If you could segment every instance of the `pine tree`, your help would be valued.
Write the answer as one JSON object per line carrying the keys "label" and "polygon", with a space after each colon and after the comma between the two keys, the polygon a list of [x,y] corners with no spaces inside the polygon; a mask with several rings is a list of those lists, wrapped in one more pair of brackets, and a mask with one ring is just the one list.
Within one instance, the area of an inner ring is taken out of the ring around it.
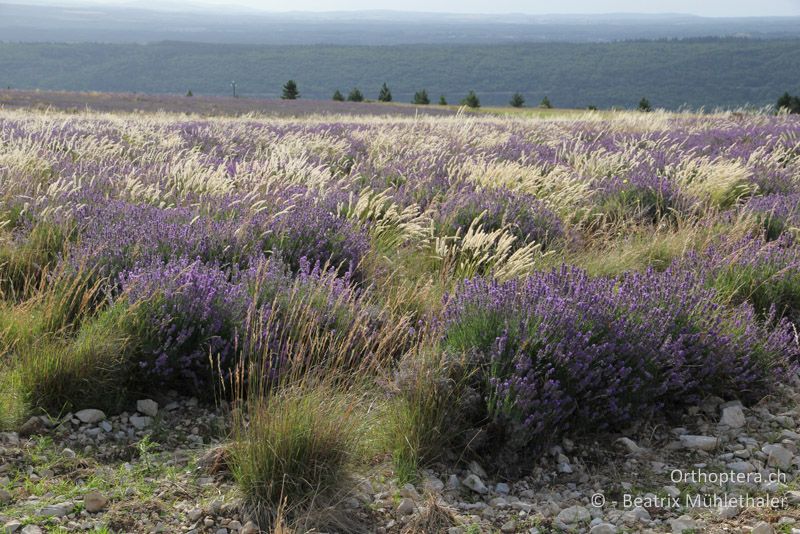
{"label": "pine tree", "polygon": [[649,112],[653,111],[651,104],[647,98],[643,97],[639,102],[638,106],[638,110],[642,112]]}
{"label": "pine tree", "polygon": [[547,109],[552,109],[552,105],[548,97],[546,95],[541,101],[539,105],[540,108]]}
{"label": "pine tree", "polygon": [[193,93],[191,89],[189,90],[188,91],[186,95],[188,97],[193,97]]}
{"label": "pine tree", "polygon": [[337,89],[333,95],[332,99],[339,102],[343,102],[345,99],[341,92]]}
{"label": "pine tree", "polygon": [[439,99],[439,105],[445,106],[448,105],[445,95],[441,95]]}
{"label": "pine tree", "polygon": [[413,103],[417,105],[426,105],[431,104],[426,90],[424,89],[415,93]]}
{"label": "pine tree", "polygon": [[461,105],[467,106],[471,108],[480,108],[480,101],[478,97],[474,91],[470,90],[467,96],[461,101]]}
{"label": "pine tree", "polygon": [[525,104],[525,100],[522,94],[517,91],[511,98],[509,102],[512,107],[518,108],[522,108]]}
{"label": "pine tree", "polygon": [[350,92],[347,98],[348,101],[353,102],[363,102],[364,98],[362,93],[361,92],[358,88],[353,88]]}
{"label": "pine tree", "polygon": [[787,91],[778,99],[777,106],[778,110],[786,109],[788,113],[795,114],[800,114],[800,96],[791,96]]}
{"label": "pine tree", "polygon": [[293,80],[289,80],[283,87],[282,97],[281,98],[285,100],[294,100],[300,97],[296,82]]}
{"label": "pine tree", "polygon": [[382,87],[379,93],[378,100],[381,102],[392,102],[392,95],[390,90],[386,83],[384,82]]}

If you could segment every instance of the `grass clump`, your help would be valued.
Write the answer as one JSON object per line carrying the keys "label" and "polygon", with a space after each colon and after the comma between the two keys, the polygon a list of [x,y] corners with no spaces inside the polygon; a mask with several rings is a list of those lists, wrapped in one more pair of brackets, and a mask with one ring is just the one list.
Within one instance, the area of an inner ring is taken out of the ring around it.
{"label": "grass clump", "polygon": [[363,414],[359,398],[338,388],[306,384],[287,387],[267,396],[246,399],[244,409],[234,414],[234,430],[230,456],[233,474],[251,509],[261,521],[262,526],[274,524],[283,503],[290,503],[290,509],[284,511],[293,521],[302,523],[325,522],[325,509],[346,493],[349,479],[348,470],[356,461],[363,442],[364,430]]}
{"label": "grass clump", "polygon": [[467,379],[464,365],[433,349],[409,353],[399,365],[400,370],[394,380],[392,394],[385,407],[380,424],[376,428],[382,448],[390,453],[395,473],[401,483],[415,480],[420,468],[429,463],[441,459],[450,446],[458,442],[462,428],[459,422],[462,396]]}

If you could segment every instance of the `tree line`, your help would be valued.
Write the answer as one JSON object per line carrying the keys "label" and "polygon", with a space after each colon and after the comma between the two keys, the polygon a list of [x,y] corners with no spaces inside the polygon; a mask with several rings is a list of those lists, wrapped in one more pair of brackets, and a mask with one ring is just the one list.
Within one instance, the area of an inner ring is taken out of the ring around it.
{"label": "tree line", "polygon": [[[791,95],[787,91],[777,99],[776,110],[790,114],[800,114],[800,95]],[[351,90],[346,98],[338,88],[333,94],[332,100],[342,102],[346,101],[353,102],[365,102],[365,96],[357,87]],[[295,100],[301,97],[296,81],[291,79],[283,85],[281,98],[285,100]],[[470,90],[466,96],[460,101],[460,105],[472,108],[481,108],[480,99],[474,90]],[[379,90],[377,101],[385,103],[393,102],[393,95],[388,85],[385,81]],[[431,101],[426,90],[423,89],[415,93],[411,103],[417,105],[429,105]],[[516,108],[525,108],[526,100],[520,92],[515,92],[509,100],[509,106]],[[638,111],[649,112],[653,111],[652,105],[646,97],[642,97],[637,106]],[[544,96],[537,107],[550,110],[553,106],[548,97]],[[449,105],[445,95],[440,95],[438,105]],[[597,106],[589,105],[587,110],[597,110]],[[194,94],[189,90],[186,96],[190,98]]]}

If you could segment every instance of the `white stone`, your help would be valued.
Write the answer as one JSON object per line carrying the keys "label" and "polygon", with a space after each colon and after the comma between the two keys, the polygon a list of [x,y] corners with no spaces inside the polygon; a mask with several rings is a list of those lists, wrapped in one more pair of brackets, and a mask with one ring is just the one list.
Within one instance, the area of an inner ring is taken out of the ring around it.
{"label": "white stone", "polygon": [[562,510],[558,513],[556,520],[567,525],[576,523],[587,522],[591,520],[591,516],[589,511],[584,507],[575,505]]}
{"label": "white stone", "polygon": [[626,512],[622,516],[623,521],[627,523],[640,522],[648,522],[652,519],[649,513],[644,507],[638,506]]}
{"label": "white stone", "polygon": [[770,466],[785,470],[791,468],[792,462],[792,453],[781,445],[773,445],[766,445],[762,448],[762,452],[768,456],[767,463]]}
{"label": "white stone", "polygon": [[626,437],[622,437],[617,440],[617,444],[618,443],[631,454],[637,455],[645,451],[639,446],[631,439]]}
{"label": "white stone", "polygon": [[85,409],[79,411],[74,414],[76,418],[83,423],[87,424],[91,424],[98,423],[106,419],[106,415],[103,411],[95,409]]}
{"label": "white stone", "polygon": [[720,421],[720,424],[734,429],[743,427],[746,423],[746,419],[741,405],[739,403],[728,405],[723,405],[721,409],[722,413]]}
{"label": "white stone", "polygon": [[39,511],[38,515],[46,517],[62,517],[68,515],[73,509],[75,505],[71,502],[65,502],[60,504],[50,505],[46,506]]}
{"label": "white stone", "polygon": [[726,465],[730,470],[736,473],[752,473],[756,472],[756,468],[751,462],[743,461],[736,462],[732,462]]}
{"label": "white stone", "polygon": [[618,528],[614,525],[610,523],[599,523],[591,528],[590,534],[615,534],[618,532]]}
{"label": "white stone", "polygon": [[679,438],[682,446],[685,448],[694,450],[711,451],[717,448],[718,444],[718,440],[716,437],[695,435],[681,435]]}
{"label": "white stone", "polygon": [[468,464],[468,470],[476,475],[481,478],[487,478],[487,474],[485,470],[477,462],[473,460]]}
{"label": "white stone", "polygon": [[148,416],[138,416],[134,415],[129,418],[129,420],[132,426],[137,429],[140,430],[144,429],[152,423],[152,418]]}
{"label": "white stone", "polygon": [[21,530],[21,534],[43,534],[43,532],[41,528],[35,525],[27,525]]}
{"label": "white stone", "polygon": [[17,532],[21,527],[22,525],[19,521],[13,520],[4,524],[3,529],[3,534],[13,534]]}
{"label": "white stone", "polygon": [[142,414],[147,416],[154,417],[157,415],[159,406],[158,403],[150,399],[137,400],[137,411]]}
{"label": "white stone", "polygon": [[462,484],[473,491],[482,494],[486,494],[489,490],[482,481],[476,474],[470,474],[462,480]]}
{"label": "white stone", "polygon": [[673,534],[681,534],[686,531],[692,531],[697,529],[697,523],[691,517],[687,515],[683,515],[675,519],[670,519],[670,526],[672,530]]}

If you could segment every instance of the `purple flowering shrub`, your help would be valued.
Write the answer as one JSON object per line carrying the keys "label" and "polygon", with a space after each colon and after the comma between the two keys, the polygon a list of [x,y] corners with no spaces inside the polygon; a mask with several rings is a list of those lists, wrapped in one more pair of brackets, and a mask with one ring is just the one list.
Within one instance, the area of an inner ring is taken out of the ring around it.
{"label": "purple flowering shrub", "polygon": [[655,223],[675,210],[681,212],[686,210],[687,204],[676,183],[648,169],[638,169],[624,176],[616,176],[601,180],[594,184],[594,191],[588,211],[592,218],[607,222],[626,221],[630,220]]}
{"label": "purple flowering shrub", "polygon": [[[276,214],[266,213],[248,219],[245,225],[246,232],[261,251],[279,253],[284,262],[294,271],[301,269],[301,259],[313,263],[329,263],[342,273],[355,270],[361,259],[369,249],[369,241],[365,232],[350,221],[337,216],[335,204],[332,199],[317,199],[304,196],[287,201],[276,199],[274,207]],[[294,206],[287,211],[278,211],[288,205]]]}
{"label": "purple flowering shrub", "polygon": [[440,206],[438,219],[439,228],[443,235],[455,235],[458,231],[462,236],[478,216],[483,215],[480,221],[484,228],[490,231],[505,227],[519,239],[520,244],[534,242],[542,244],[546,248],[560,240],[564,234],[563,224],[557,215],[533,195],[501,188],[494,188],[479,190],[465,186],[448,194],[447,200]]}
{"label": "purple flowering shrub", "polygon": [[279,360],[288,358],[293,344],[304,338],[315,339],[313,349],[323,355],[329,346],[352,351],[354,357],[362,357],[369,353],[370,337],[383,317],[370,315],[361,304],[360,293],[351,285],[349,273],[340,278],[336,272],[302,258],[296,275],[277,256],[269,259],[262,257],[250,258],[247,269],[223,269],[216,265],[182,259],[165,262],[158,261],[134,268],[120,275],[120,284],[132,312],[128,327],[135,342],[137,363],[143,376],[162,383],[177,384],[182,382],[192,387],[208,384],[212,371],[211,360],[224,371],[230,370],[241,356]]}
{"label": "purple flowering shrub", "polygon": [[185,380],[196,386],[211,379],[210,357],[219,358],[223,365],[230,362],[235,352],[236,330],[244,319],[247,305],[245,289],[240,285],[230,283],[227,274],[217,266],[204,264],[199,260],[178,259],[165,263],[158,261],[127,271],[120,276],[121,286],[134,310],[131,333],[138,349],[138,364],[144,374],[166,383],[179,383]]}
{"label": "purple flowering shrub", "polygon": [[800,255],[795,238],[785,234],[771,241],[761,237],[748,237],[737,241],[723,240],[699,253],[691,253],[679,261],[683,268],[702,274],[706,284],[714,289],[718,302],[738,304],[748,301],[762,317],[786,317],[796,324],[800,319]]}
{"label": "purple flowering shrub", "polygon": [[76,217],[80,237],[71,257],[73,263],[86,262],[99,270],[100,274],[112,277],[135,266],[159,261],[164,262],[184,257],[227,263],[232,260],[231,255],[236,251],[234,229],[230,223],[198,216],[188,208],[162,209],[148,204],[133,204],[123,201],[111,201],[104,204],[85,206]]}
{"label": "purple flowering shrub", "polygon": [[591,278],[581,270],[566,268],[503,283],[480,278],[469,280],[446,303],[442,339],[444,350],[457,354],[474,353],[482,376],[480,388],[486,403],[486,418],[519,446],[546,442],[566,432],[611,430],[656,413],[684,406],[711,394],[727,396],[733,391],[748,401],[759,397],[773,380],[786,374],[797,351],[789,324],[782,322],[770,327],[760,323],[750,305],[727,307],[717,304],[713,290],[705,288],[693,273],[676,269],[627,275],[620,278]]}
{"label": "purple flowering shrub", "polygon": [[744,211],[753,214],[765,230],[768,239],[775,239],[788,229],[800,226],[800,192],[791,194],[773,194],[754,197],[743,207]]}

